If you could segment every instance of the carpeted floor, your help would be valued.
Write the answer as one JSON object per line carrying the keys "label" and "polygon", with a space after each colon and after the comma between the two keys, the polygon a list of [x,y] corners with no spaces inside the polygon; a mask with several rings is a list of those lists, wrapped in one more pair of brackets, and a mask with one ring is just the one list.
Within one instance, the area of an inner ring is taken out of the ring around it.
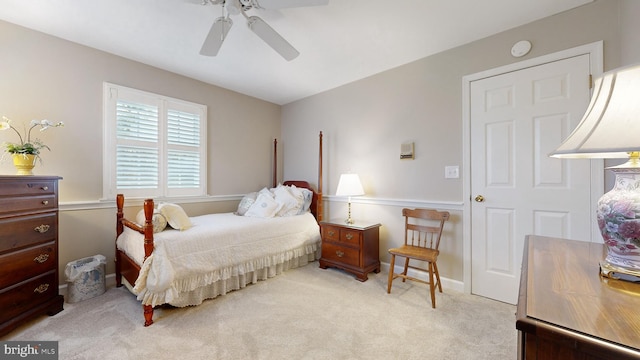
{"label": "carpeted floor", "polygon": [[304,267],[288,271],[276,277],[208,301],[197,307],[155,309],[155,325],[144,328],[140,303],[124,288],[111,288],[103,295],[74,304],[65,304],[65,310],[53,317],[44,316],[21,327],[0,340],[59,341],[60,359],[283,359],[512,359],[516,358],[517,336],[515,325],[515,306],[445,289],[443,294],[437,293],[437,309],[431,309],[426,285],[395,280],[391,294],[386,294],[387,273],[370,274],[368,282],[361,283],[348,274],[335,269],[321,270],[316,261]]}

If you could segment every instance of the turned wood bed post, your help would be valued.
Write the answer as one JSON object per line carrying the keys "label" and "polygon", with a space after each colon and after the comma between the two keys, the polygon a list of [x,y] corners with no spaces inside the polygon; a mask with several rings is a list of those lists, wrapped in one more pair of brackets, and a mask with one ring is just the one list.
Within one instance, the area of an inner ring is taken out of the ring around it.
{"label": "turned wood bed post", "polygon": [[[122,220],[124,216],[123,214],[124,198],[123,194],[117,194],[116,202],[117,208],[117,218],[116,216],[117,221],[116,228],[117,232],[116,239],[121,235],[124,229],[123,228]],[[120,253],[117,248],[117,243],[116,246],[115,256],[116,278],[116,286],[121,288],[122,284],[121,264]]]}
{"label": "turned wood bed post", "polygon": [[323,209],[322,188],[322,183],[323,175],[322,171],[323,165],[323,156],[322,158],[323,150],[323,135],[321,130],[319,136],[319,154],[318,175],[318,179],[317,202],[318,200],[317,207],[317,220],[318,222],[323,220]]}
{"label": "turned wood bed post", "polygon": [[[145,254],[144,261],[152,254],[154,248],[153,231],[153,225],[152,220],[154,208],[154,203],[152,199],[146,199],[144,202],[145,223],[143,227],[144,235],[144,248]],[[153,307],[150,305],[143,305],[143,310],[145,321],[144,327],[149,326],[153,323]]]}
{"label": "turned wood bed post", "polygon": [[277,139],[274,139],[274,144],[273,167],[273,186],[271,187],[276,187],[277,185]]}

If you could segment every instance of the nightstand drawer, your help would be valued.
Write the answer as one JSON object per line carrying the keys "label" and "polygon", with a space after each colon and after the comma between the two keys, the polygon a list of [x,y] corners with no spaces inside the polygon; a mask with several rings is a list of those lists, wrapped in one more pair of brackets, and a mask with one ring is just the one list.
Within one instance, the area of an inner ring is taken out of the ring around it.
{"label": "nightstand drawer", "polygon": [[339,262],[343,264],[352,265],[356,267],[360,266],[359,262],[360,254],[359,250],[357,249],[342,246],[331,243],[322,243],[322,257],[327,260],[332,261]]}
{"label": "nightstand drawer", "polygon": [[52,213],[8,218],[4,219],[0,219],[0,254],[12,250],[23,248],[37,244],[55,240],[58,233],[58,217],[57,213],[53,212]]}
{"label": "nightstand drawer", "polygon": [[360,243],[360,231],[343,228],[336,226],[322,225],[322,239],[326,241],[330,241],[348,244],[352,246],[359,247]]}
{"label": "nightstand drawer", "polygon": [[4,288],[35,276],[55,269],[57,265],[55,244],[53,241],[49,244],[7,254],[0,256],[0,269],[3,269],[0,273],[0,288]]}
{"label": "nightstand drawer", "polygon": [[323,225],[322,224],[321,229],[322,233],[321,234],[323,240],[333,241],[337,241],[336,242],[340,240],[340,228],[335,226]]}
{"label": "nightstand drawer", "polygon": [[360,246],[360,236],[361,232],[357,230],[346,229],[342,229],[340,232],[340,242],[352,245],[358,247]]}

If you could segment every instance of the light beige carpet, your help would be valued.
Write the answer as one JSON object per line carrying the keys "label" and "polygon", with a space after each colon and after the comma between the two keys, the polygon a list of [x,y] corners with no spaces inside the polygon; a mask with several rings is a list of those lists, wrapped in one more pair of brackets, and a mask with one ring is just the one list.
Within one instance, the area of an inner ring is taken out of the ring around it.
{"label": "light beige carpet", "polygon": [[304,267],[288,271],[276,277],[208,301],[197,307],[156,309],[154,325],[144,328],[140,303],[124,288],[111,288],[103,295],[74,304],[65,304],[65,310],[52,317],[43,316],[5,336],[1,340],[59,340],[60,359],[336,359],[516,359],[517,333],[515,327],[515,306],[445,289],[444,294],[437,293],[437,309],[431,309],[426,285],[395,280],[391,294],[386,293],[387,273],[371,274],[367,282],[361,283],[348,274],[335,269],[321,270],[316,261]]}

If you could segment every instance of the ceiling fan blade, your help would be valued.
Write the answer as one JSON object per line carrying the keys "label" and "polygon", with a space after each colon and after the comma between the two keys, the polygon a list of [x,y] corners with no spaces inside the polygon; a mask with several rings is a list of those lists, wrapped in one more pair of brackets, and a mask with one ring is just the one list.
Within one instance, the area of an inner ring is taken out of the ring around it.
{"label": "ceiling fan blade", "polygon": [[279,9],[299,7],[316,6],[327,5],[329,2],[329,0],[252,0],[253,5],[257,8],[268,9],[272,9],[276,10]]}
{"label": "ceiling fan blade", "polygon": [[299,52],[271,27],[259,17],[255,16],[247,17],[248,22],[247,23],[249,28],[266,43],[288,61],[292,60],[298,56]]}
{"label": "ceiling fan blade", "polygon": [[231,19],[223,17],[218,17],[214,22],[204,42],[200,51],[200,54],[206,56],[216,56],[230,29],[233,23]]}

